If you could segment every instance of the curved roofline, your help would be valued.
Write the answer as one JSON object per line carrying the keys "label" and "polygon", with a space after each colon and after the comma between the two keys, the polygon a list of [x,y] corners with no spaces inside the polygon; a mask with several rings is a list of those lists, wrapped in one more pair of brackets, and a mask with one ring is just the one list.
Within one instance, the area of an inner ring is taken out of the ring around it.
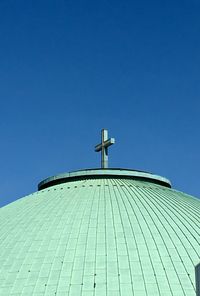
{"label": "curved roofline", "polygon": [[42,181],[38,184],[38,190],[41,190],[55,185],[73,181],[82,180],[90,178],[96,179],[103,178],[120,178],[131,179],[149,182],[164,186],[170,188],[171,188],[171,182],[166,178],[146,172],[137,170],[125,169],[117,168],[101,169],[97,168],[99,169],[89,169],[74,171],[68,173],[64,173],[47,178]]}

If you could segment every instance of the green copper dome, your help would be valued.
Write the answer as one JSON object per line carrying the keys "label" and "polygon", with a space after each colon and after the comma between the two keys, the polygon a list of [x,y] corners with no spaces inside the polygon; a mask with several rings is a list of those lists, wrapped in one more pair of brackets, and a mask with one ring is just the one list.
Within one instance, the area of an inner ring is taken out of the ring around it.
{"label": "green copper dome", "polygon": [[39,184],[39,191],[18,200],[0,209],[0,295],[27,296],[115,296],[196,296],[195,277],[195,267],[200,261],[200,200],[172,189],[170,183],[167,179],[147,173],[128,170],[112,169],[88,170],[64,174],[46,179]]}

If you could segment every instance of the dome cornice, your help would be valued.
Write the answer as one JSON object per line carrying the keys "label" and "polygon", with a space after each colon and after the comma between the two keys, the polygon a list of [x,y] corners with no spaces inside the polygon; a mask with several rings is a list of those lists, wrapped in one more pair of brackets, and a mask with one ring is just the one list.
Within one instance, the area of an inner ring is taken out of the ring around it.
{"label": "dome cornice", "polygon": [[74,181],[87,179],[91,179],[110,178],[118,178],[139,180],[153,183],[164,186],[170,188],[171,188],[171,183],[167,178],[146,172],[135,170],[115,168],[110,168],[108,169],[89,169],[74,171],[68,173],[64,173],[53,176],[50,177],[45,179],[38,184],[38,190],[40,190],[59,184]]}

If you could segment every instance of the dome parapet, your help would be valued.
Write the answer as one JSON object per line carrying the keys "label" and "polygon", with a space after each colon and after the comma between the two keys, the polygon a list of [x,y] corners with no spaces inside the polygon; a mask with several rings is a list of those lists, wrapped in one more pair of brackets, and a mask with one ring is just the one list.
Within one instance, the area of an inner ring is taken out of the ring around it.
{"label": "dome parapet", "polygon": [[103,178],[118,178],[139,180],[153,183],[164,186],[165,187],[171,188],[171,183],[167,178],[152,174],[147,172],[135,170],[116,168],[110,168],[108,169],[89,169],[74,171],[68,173],[64,173],[53,176],[50,177],[45,179],[38,184],[38,190],[41,190],[55,185],[73,181],[82,180],[90,178],[96,179]]}

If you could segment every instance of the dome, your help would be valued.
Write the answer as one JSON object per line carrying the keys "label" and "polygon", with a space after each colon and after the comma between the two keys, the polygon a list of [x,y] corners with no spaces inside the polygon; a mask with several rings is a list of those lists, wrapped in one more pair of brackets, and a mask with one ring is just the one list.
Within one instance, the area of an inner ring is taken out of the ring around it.
{"label": "dome", "polygon": [[63,174],[46,179],[39,184],[37,192],[20,199],[0,209],[0,295],[27,296],[31,295],[38,296],[105,296],[196,296],[195,275],[195,267],[200,261],[200,200],[181,192],[172,189],[169,181],[162,177],[139,171],[116,169],[93,169]]}

